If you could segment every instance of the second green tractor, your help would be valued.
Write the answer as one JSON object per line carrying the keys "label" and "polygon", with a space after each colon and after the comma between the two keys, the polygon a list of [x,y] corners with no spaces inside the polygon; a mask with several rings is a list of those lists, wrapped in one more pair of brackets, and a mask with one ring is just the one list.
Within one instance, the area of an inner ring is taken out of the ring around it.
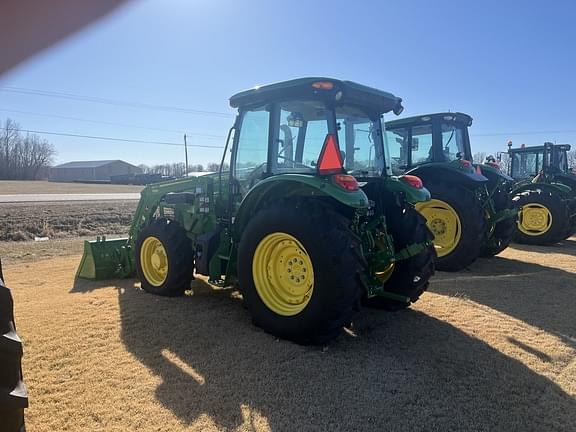
{"label": "second green tractor", "polygon": [[498,254],[507,247],[512,239],[517,215],[517,210],[510,193],[514,184],[514,180],[496,167],[485,164],[473,164],[468,128],[472,123],[472,118],[466,114],[445,112],[418,116],[386,122],[386,136],[390,153],[391,171],[397,175],[415,175],[422,179],[432,196],[431,200],[417,203],[416,208],[426,217],[428,226],[434,234],[437,254],[436,268],[445,271],[458,271],[468,266],[480,256],[488,257]]}

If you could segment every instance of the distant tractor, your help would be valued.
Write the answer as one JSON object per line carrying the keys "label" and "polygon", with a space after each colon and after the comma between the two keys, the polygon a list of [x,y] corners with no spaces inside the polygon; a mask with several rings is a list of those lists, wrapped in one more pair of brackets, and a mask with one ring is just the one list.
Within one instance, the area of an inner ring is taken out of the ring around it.
{"label": "distant tractor", "polygon": [[576,230],[576,175],[569,169],[567,154],[571,147],[567,144],[556,145],[548,142],[541,146],[513,148],[510,141],[508,153],[510,159],[509,172],[516,182],[514,190],[515,199],[520,207],[520,211],[517,224],[514,231],[514,241],[521,243],[543,245],[554,244],[574,234]]}
{"label": "distant tractor", "polygon": [[480,256],[492,256],[498,254],[508,246],[511,240],[517,213],[510,196],[513,180],[495,167],[485,164],[473,165],[468,129],[473,119],[464,113],[435,113],[386,122],[386,132],[392,172],[398,175],[415,175],[422,179],[426,188],[431,192],[432,200],[417,203],[416,208],[426,217],[428,226],[435,235],[434,243],[437,252],[436,269],[446,271],[458,271],[468,266]]}
{"label": "distant tractor", "polygon": [[[414,204],[430,200],[430,195],[416,176],[393,177],[388,168],[381,116],[391,111],[398,113],[402,111],[401,99],[388,93],[351,82],[324,78],[303,78],[254,88],[232,96],[229,103],[240,111],[228,135],[220,171],[213,174],[151,185],[144,189],[127,239],[87,242],[77,277],[97,279],[137,274],[145,291],[164,296],[179,296],[189,289],[193,274],[206,275],[211,283],[222,286],[237,285],[255,324],[274,335],[301,343],[326,343],[350,323],[363,304],[393,310],[406,308],[420,297],[434,271],[434,246],[425,219],[415,210]],[[230,156],[230,171],[222,171]]]}

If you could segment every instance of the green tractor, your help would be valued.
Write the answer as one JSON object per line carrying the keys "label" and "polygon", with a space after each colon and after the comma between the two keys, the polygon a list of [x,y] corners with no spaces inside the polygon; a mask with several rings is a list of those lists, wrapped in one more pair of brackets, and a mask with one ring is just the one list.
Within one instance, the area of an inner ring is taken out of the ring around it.
{"label": "green tractor", "polygon": [[238,110],[237,118],[228,135],[221,166],[230,158],[230,171],[150,185],[144,189],[127,239],[108,240],[102,239],[85,243],[85,253],[76,276],[91,279],[137,275],[144,290],[157,295],[179,296],[189,289],[194,274],[207,276],[213,285],[238,287],[255,324],[274,335],[301,343],[323,344],[334,338],[353,318],[363,304],[390,310],[404,309],[420,297],[434,271],[434,246],[425,219],[415,210],[414,204],[430,200],[430,195],[416,176],[393,177],[387,169],[381,117],[386,112],[402,112],[401,99],[388,93],[351,82],[324,78],[303,78],[254,88],[231,96],[230,105]]}
{"label": "green tractor", "polygon": [[498,254],[508,246],[511,240],[517,213],[510,195],[514,180],[503,173],[496,167],[486,164],[473,165],[468,129],[473,119],[464,113],[436,113],[386,122],[386,137],[389,149],[392,172],[397,175],[405,174],[419,176],[432,194],[432,200],[417,203],[416,208],[426,217],[428,225],[435,237],[434,242],[437,253],[436,269],[446,271],[458,271],[468,266],[480,256],[492,256]]}
{"label": "green tractor", "polygon": [[514,231],[514,240],[519,243],[542,245],[554,244],[571,236],[576,232],[576,175],[569,169],[567,153],[570,149],[570,145],[566,144],[557,145],[547,142],[542,146],[521,147],[513,149],[510,141],[508,152],[509,160],[509,172],[516,182],[514,190],[515,198],[520,208],[518,222]]}

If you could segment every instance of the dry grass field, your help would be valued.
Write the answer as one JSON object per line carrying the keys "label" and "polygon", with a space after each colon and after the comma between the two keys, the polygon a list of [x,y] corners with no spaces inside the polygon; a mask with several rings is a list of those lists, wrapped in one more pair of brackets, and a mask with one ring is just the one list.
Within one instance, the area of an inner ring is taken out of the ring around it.
{"label": "dry grass field", "polygon": [[14,181],[0,180],[0,195],[29,194],[68,194],[91,193],[112,193],[135,192],[140,192],[144,186],[128,185],[96,184],[68,183],[63,183],[43,181]]}
{"label": "dry grass field", "polygon": [[514,246],[492,260],[480,260],[468,271],[454,274],[438,273],[425,296],[412,309],[393,314],[367,310],[353,327],[327,348],[303,347],[271,337],[255,327],[235,294],[227,290],[211,290],[203,281],[196,281],[193,294],[182,298],[161,298],[144,293],[133,279],[101,282],[73,281],[79,255],[33,260],[11,259],[4,268],[5,279],[14,292],[17,328],[25,344],[24,373],[31,397],[27,417],[28,431],[357,431],[576,431],[576,238],[552,248]]}
{"label": "dry grass field", "polygon": [[125,235],[128,231],[138,201],[105,201],[103,202],[87,202],[59,203],[55,202],[43,203],[11,203],[0,204],[0,241],[20,241],[33,239],[35,236],[53,239],[58,239],[82,236],[93,236],[107,234]]}

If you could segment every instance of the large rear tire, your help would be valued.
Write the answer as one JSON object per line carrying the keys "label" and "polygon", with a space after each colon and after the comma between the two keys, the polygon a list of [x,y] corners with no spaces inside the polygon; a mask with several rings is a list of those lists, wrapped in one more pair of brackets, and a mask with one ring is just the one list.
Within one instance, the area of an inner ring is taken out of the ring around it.
{"label": "large rear tire", "polygon": [[484,242],[485,229],[486,223],[481,203],[476,197],[473,191],[459,186],[442,183],[426,183],[426,187],[431,193],[433,200],[419,204],[415,207],[427,219],[427,225],[435,236],[434,242],[437,254],[435,265],[437,270],[446,271],[459,271],[473,263],[481,253]]}
{"label": "large rear tire", "polygon": [[520,243],[536,245],[548,245],[555,244],[566,238],[570,229],[570,217],[568,205],[556,194],[540,189],[521,191],[514,198],[521,209],[514,232],[514,241]]}
{"label": "large rear tire", "polygon": [[253,318],[254,323],[273,335],[303,344],[324,344],[336,337],[344,326],[349,324],[360,309],[360,303],[363,290],[359,277],[362,266],[360,258],[359,245],[342,220],[342,216],[330,208],[311,201],[282,201],[258,212],[250,221],[243,232],[238,251],[238,271],[240,287],[245,303]]}
{"label": "large rear tire", "polygon": [[184,229],[176,222],[164,218],[156,220],[141,230],[136,243],[136,268],[138,277],[144,290],[153,294],[172,297],[183,295],[185,290],[189,289],[193,274],[193,253],[190,241]]}
{"label": "large rear tire", "polygon": [[[434,261],[436,254],[434,246],[430,245],[421,252],[407,259],[396,262],[391,275],[384,283],[384,290],[396,294],[409,298],[410,302],[404,302],[382,297],[373,297],[365,300],[365,306],[392,311],[398,311],[406,308],[418,300],[421,295],[429,287],[429,280],[434,273]],[[387,212],[387,230],[393,237],[395,250],[399,251],[412,244],[421,243],[432,240],[432,234],[426,225],[426,219],[412,207],[403,210],[399,207]]]}

